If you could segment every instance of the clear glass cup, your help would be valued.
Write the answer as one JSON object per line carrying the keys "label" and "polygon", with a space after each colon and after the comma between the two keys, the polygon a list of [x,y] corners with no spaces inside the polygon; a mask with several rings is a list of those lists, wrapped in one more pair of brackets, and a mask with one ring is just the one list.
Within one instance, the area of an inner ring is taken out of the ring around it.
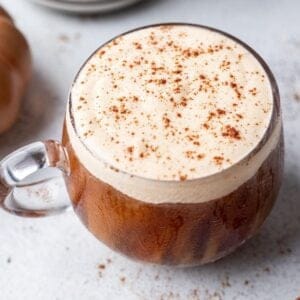
{"label": "clear glass cup", "polygon": [[[92,175],[80,161],[70,141],[70,129],[64,123],[62,142],[48,141],[34,143],[24,147],[4,158],[0,164],[0,201],[2,208],[11,213],[22,216],[44,216],[64,211],[71,204],[79,217],[89,230],[100,240],[113,249],[131,258],[152,263],[189,266],[215,261],[231,252],[257,232],[270,212],[278,194],[282,179],[284,155],[284,146],[279,94],[276,82],[269,68],[259,55],[247,45],[226,33],[210,28],[227,36],[241,44],[253,54],[265,70],[272,87],[274,105],[271,119],[265,134],[253,151],[237,163],[218,173],[205,177],[183,181],[167,181],[153,180],[116,170],[100,158],[91,155],[91,161],[102,164],[104,170],[115,171],[119,183],[133,184],[142,194],[144,188],[155,193],[158,189],[164,193],[175,196],[178,189],[185,190],[187,199],[193,193],[194,187],[199,185],[212,190],[219,185],[226,185],[230,174],[250,168],[254,158],[261,159],[260,166],[252,177],[227,195],[201,203],[170,203],[152,204],[125,195],[115,187],[104,182]],[[71,202],[64,195],[64,183],[60,177],[47,171],[59,168],[63,175]],[[71,89],[66,117],[72,121],[73,117],[71,112],[72,94]],[[77,134],[73,124],[72,127],[81,148],[86,146]],[[23,188],[32,190],[24,196],[18,191]],[[272,146],[272,151],[265,156],[265,149]],[[47,189],[53,192],[55,196],[50,197]],[[183,24],[185,25],[207,27],[197,25]],[[36,196],[40,196],[40,200],[36,200]]]}

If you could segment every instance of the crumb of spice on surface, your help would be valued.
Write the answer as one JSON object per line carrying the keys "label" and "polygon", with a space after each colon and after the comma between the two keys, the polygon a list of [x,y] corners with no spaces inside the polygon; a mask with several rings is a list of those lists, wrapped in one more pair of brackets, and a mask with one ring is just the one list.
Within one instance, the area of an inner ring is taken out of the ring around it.
{"label": "crumb of spice on surface", "polygon": [[221,284],[223,288],[227,288],[232,286],[231,285],[229,275],[225,275],[225,276],[222,281]]}
{"label": "crumb of spice on surface", "polygon": [[159,299],[162,300],[176,300],[183,299],[181,298],[179,293],[174,293],[173,291],[169,291],[171,292],[164,293],[161,295]]}
{"label": "crumb of spice on surface", "polygon": [[205,299],[212,300],[221,300],[223,299],[221,295],[219,294],[221,293],[215,292],[212,294],[208,293],[210,292],[206,290],[206,292],[207,298]]}
{"label": "crumb of spice on surface", "polygon": [[104,270],[106,268],[105,264],[99,264],[98,267],[99,269]]}
{"label": "crumb of spice on surface", "polygon": [[198,289],[194,289],[192,292],[192,299],[195,300],[200,300],[201,298],[200,297],[199,290]]}
{"label": "crumb of spice on surface", "polygon": [[292,253],[292,249],[288,247],[284,241],[284,240],[282,237],[280,240],[279,238],[276,242],[278,246],[278,250],[279,254],[283,255],[287,255]]}
{"label": "crumb of spice on surface", "polygon": [[300,102],[300,93],[295,93],[294,95],[294,99],[298,102]]}
{"label": "crumb of spice on surface", "polygon": [[120,281],[123,283],[125,283],[126,279],[126,277],[122,276],[121,278],[120,276]]}
{"label": "crumb of spice on surface", "polygon": [[99,277],[102,278],[103,276],[103,272],[104,272],[106,268],[106,264],[102,263],[101,263],[97,265],[98,273]]}
{"label": "crumb of spice on surface", "polygon": [[58,40],[64,43],[68,43],[70,41],[70,37],[68,35],[64,34],[60,34],[58,37]]}

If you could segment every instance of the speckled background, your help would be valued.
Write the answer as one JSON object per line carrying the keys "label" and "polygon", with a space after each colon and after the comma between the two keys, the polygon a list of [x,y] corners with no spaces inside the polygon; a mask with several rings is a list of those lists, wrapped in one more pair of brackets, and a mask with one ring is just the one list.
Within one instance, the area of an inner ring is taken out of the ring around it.
{"label": "speckled background", "polygon": [[176,269],[142,264],[130,261],[111,251],[89,234],[72,212],[63,215],[41,219],[21,219],[0,211],[0,300],[47,299],[201,299],[289,299],[294,300],[300,296],[300,2],[296,0],[151,0],[120,12],[96,17],[78,17],[61,14],[38,7],[24,0],[1,0],[2,4],[10,11],[28,38],[32,47],[34,60],[34,76],[25,100],[22,116],[11,131],[0,137],[0,157],[14,149],[29,142],[50,138],[60,139],[61,130],[68,91],[75,73],[86,58],[97,46],[119,33],[138,26],[156,22],[181,21],[200,23],[228,31],[248,43],[263,56],[275,74],[281,93],[286,139],[286,162],[285,177],[281,194],[274,209],[259,234],[227,258],[206,266],[190,269]]}

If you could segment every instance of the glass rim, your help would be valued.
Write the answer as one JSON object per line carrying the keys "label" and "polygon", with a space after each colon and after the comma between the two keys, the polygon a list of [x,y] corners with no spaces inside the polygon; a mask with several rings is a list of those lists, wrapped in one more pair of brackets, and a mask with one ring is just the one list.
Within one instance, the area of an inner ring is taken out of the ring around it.
{"label": "glass rim", "polygon": [[[208,179],[219,175],[248,160],[252,155],[257,153],[266,143],[269,140],[265,138],[270,135],[270,131],[273,129],[272,122],[278,113],[280,113],[280,98],[278,86],[272,71],[264,60],[254,49],[244,42],[232,35],[221,30],[208,26],[194,23],[178,22],[167,22],[165,23],[156,23],[138,27],[124,32],[115,36],[98,47],[84,62],[79,69],[72,82],[68,98],[68,108],[66,113],[69,114],[72,127],[76,136],[82,145],[89,153],[93,157],[107,166],[117,168],[120,174],[143,180],[162,183],[185,183]],[[134,174],[119,168],[94,153],[87,147],[85,143],[79,135],[76,129],[74,118],[72,111],[72,91],[82,70],[94,55],[101,49],[116,39],[125,35],[145,29],[160,26],[189,26],[203,29],[218,33],[232,40],[240,45],[252,54],[259,63],[265,72],[269,81],[272,94],[272,110],[268,125],[260,139],[255,146],[240,159],[233,164],[221,170],[208,175],[200,176],[184,180],[185,181],[170,179],[157,179]]]}

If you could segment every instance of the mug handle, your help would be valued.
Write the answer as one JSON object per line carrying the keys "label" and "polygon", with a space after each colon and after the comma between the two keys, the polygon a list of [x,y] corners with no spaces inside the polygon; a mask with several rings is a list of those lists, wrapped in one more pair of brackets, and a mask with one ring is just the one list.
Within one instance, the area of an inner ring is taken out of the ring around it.
{"label": "mug handle", "polygon": [[[36,142],[28,145],[17,150],[3,159],[0,163],[0,206],[5,210],[13,214],[26,217],[35,217],[46,216],[60,213],[69,208],[71,203],[65,190],[65,185],[62,174],[57,175],[49,175],[52,168],[61,170],[66,177],[70,172],[68,156],[66,151],[60,143],[52,140],[43,142]],[[27,182],[29,177],[34,175],[38,178],[31,182]],[[22,199],[20,200],[15,194],[19,194],[19,190],[23,191]],[[41,171],[45,171],[46,175],[41,176]]]}

